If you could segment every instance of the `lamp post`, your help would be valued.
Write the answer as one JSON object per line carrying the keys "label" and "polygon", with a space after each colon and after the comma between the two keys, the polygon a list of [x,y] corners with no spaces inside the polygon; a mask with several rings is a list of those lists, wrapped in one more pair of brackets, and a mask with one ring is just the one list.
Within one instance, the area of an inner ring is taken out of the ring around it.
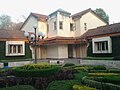
{"label": "lamp post", "polygon": [[34,63],[36,64],[37,63],[37,59],[36,46],[37,46],[36,43],[39,42],[41,36],[42,38],[42,40],[45,36],[42,32],[38,32],[38,34],[36,33],[37,27],[37,25],[35,25],[33,26],[34,30],[34,34],[29,35],[29,33],[27,32],[24,33],[24,35],[27,39],[29,42],[29,44],[33,44],[34,48]]}

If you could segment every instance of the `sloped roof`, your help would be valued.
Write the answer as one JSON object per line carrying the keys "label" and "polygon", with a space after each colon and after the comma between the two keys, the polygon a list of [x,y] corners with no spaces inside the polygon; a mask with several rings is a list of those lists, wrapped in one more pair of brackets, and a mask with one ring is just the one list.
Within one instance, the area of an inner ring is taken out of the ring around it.
{"label": "sloped roof", "polygon": [[43,21],[47,21],[48,16],[46,15],[35,13],[31,12],[30,16],[31,15],[36,18],[37,18],[37,20]]}
{"label": "sloped roof", "polygon": [[55,11],[52,13],[48,15],[51,16],[56,13],[59,12],[63,13],[69,16],[70,15],[72,14],[62,9],[59,9]]}
{"label": "sloped roof", "polygon": [[116,24],[107,25],[99,27],[92,29],[89,30],[81,36],[78,38],[84,38],[96,36],[105,35],[111,34],[120,33],[120,23],[116,23]]}
{"label": "sloped roof", "polygon": [[98,15],[90,8],[85,10],[84,10],[75,14],[72,15],[72,17],[73,19],[78,18],[80,18],[85,14],[89,12],[91,12],[97,17],[106,23],[109,23],[107,22],[102,18]]}
{"label": "sloped roof", "polygon": [[0,32],[0,39],[9,40],[7,39],[12,40],[12,39],[16,40],[14,39],[19,40],[17,39],[21,40],[19,39],[25,40],[27,38],[24,36],[24,32],[23,31],[15,30],[7,30],[1,29]]}

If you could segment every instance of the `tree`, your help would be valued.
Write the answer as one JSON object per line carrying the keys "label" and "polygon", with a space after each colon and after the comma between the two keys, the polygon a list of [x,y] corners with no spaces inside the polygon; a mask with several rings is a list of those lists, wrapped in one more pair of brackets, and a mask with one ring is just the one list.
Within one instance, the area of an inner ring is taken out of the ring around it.
{"label": "tree", "polygon": [[96,10],[94,10],[95,13],[101,17],[107,22],[109,22],[109,17],[107,13],[106,15],[106,12],[101,8],[96,8]]}
{"label": "tree", "polygon": [[0,18],[0,29],[8,29],[10,27],[11,23],[11,17],[7,15],[1,15]]}

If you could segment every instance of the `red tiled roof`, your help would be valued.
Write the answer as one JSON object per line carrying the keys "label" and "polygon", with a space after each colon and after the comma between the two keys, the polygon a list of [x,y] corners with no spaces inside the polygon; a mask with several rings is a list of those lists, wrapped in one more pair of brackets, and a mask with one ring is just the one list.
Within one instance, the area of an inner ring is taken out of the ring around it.
{"label": "red tiled roof", "polygon": [[15,30],[5,30],[1,29],[0,32],[0,39],[12,39],[10,40],[15,39],[23,39],[21,40],[26,39],[24,35],[24,32],[23,31]]}
{"label": "red tiled roof", "polygon": [[46,15],[35,13],[31,13],[30,15],[34,16],[36,18],[41,21],[47,21],[48,16]]}
{"label": "red tiled roof", "polygon": [[99,27],[92,29],[89,30],[81,36],[78,38],[84,38],[96,36],[105,35],[111,34],[120,33],[120,23],[116,23],[116,24],[107,25]]}

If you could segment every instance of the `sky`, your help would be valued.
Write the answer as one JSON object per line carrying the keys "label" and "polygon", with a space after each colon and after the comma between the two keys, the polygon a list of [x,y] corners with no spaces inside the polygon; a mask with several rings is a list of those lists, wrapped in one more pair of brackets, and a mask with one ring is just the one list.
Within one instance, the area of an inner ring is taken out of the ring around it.
{"label": "sky", "polygon": [[4,14],[7,15],[11,16],[12,21],[17,22],[26,20],[22,17],[25,16],[27,18],[30,13],[32,12],[42,14],[48,15],[53,12],[60,8],[69,12],[72,14],[74,14],[87,9],[90,8],[93,10],[95,10],[97,8],[101,8],[108,14],[110,23],[116,23],[120,22],[120,9],[119,11],[120,7],[119,3],[120,1],[118,0],[0,0],[0,15]]}

